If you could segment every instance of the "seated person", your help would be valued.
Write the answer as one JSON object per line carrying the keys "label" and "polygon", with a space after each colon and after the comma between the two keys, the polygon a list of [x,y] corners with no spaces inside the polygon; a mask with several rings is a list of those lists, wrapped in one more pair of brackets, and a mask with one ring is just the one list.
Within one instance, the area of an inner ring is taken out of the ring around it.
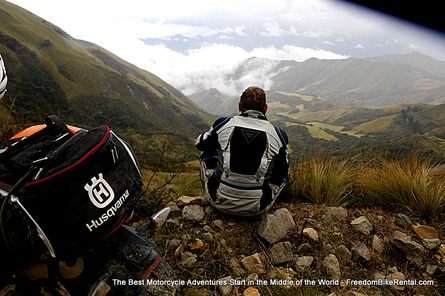
{"label": "seated person", "polygon": [[271,124],[265,116],[267,109],[265,90],[253,86],[248,88],[242,93],[238,106],[241,113],[237,116],[218,118],[209,130],[197,137],[196,147],[202,152],[200,159],[201,165],[201,179],[209,201],[213,207],[223,212],[234,215],[247,216],[262,214],[271,207],[284,187],[287,181],[289,165],[287,148],[288,140],[286,133],[281,129]]}

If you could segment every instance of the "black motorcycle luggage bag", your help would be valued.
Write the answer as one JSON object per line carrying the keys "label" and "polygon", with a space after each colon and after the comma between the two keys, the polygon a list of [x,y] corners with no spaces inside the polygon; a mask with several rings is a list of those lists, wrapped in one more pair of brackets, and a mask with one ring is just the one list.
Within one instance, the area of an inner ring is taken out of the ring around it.
{"label": "black motorcycle luggage bag", "polygon": [[[137,160],[129,145],[121,139],[106,125],[88,130],[81,129],[75,133],[70,132],[65,125],[55,124],[59,119],[53,116],[44,129],[32,135],[7,144],[5,149],[0,155],[0,202],[3,206],[0,215],[1,228],[0,249],[0,261],[25,260],[26,257],[38,257],[44,240],[47,250],[54,256],[62,258],[78,251],[111,234],[127,219],[141,195],[141,174]],[[44,235],[37,231],[36,224],[40,227]]]}

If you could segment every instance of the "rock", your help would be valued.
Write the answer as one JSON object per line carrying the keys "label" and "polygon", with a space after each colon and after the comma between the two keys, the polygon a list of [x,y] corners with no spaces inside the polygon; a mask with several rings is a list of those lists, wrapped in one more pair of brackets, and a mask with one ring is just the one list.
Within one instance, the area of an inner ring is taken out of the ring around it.
{"label": "rock", "polygon": [[253,254],[253,255],[246,257],[241,260],[241,262],[245,269],[249,272],[259,274],[265,274],[266,272],[265,267],[264,260],[263,256],[258,253]]}
{"label": "rock", "polygon": [[340,221],[346,221],[348,217],[348,212],[345,208],[341,207],[328,207],[326,210],[326,214],[334,218],[335,220]]}
{"label": "rock", "polygon": [[286,241],[287,242],[280,242],[271,247],[269,251],[270,253],[271,264],[280,264],[286,262],[292,261],[293,257],[292,246],[290,242]]}
{"label": "rock", "polygon": [[169,224],[173,224],[177,226],[180,226],[181,224],[181,222],[179,218],[170,218],[166,220],[166,223]]}
{"label": "rock", "polygon": [[175,201],[170,201],[166,206],[170,208],[170,213],[181,212],[181,210],[177,205]]}
{"label": "rock", "polygon": [[194,266],[194,265],[197,261],[197,255],[194,254],[190,252],[185,252],[181,254],[181,259],[180,263],[183,267],[188,268],[190,268]]}
{"label": "rock", "polygon": [[290,268],[279,267],[277,268],[272,268],[269,273],[268,277],[272,279],[272,278],[281,279],[292,279],[296,277],[296,272]]}
{"label": "rock", "polygon": [[352,249],[353,252],[360,258],[365,260],[366,261],[370,261],[371,259],[371,253],[367,246],[363,243],[362,242],[358,242]]}
{"label": "rock", "polygon": [[403,214],[400,213],[395,216],[395,224],[400,227],[405,228],[406,228],[413,224],[412,223],[411,219],[407,216]]}
{"label": "rock", "polygon": [[420,256],[424,253],[424,249],[422,245],[421,245],[416,242],[412,241],[411,237],[404,233],[399,231],[395,231],[392,241],[391,241],[394,246],[404,253],[404,254],[408,260],[412,260],[422,258],[418,256]]}
{"label": "rock", "polygon": [[336,253],[339,261],[342,266],[346,266],[349,265],[352,258],[352,254],[346,246],[342,244],[337,249]]}
{"label": "rock", "polygon": [[193,204],[198,205],[207,205],[208,203],[207,198],[203,196],[194,196],[196,197],[188,196],[180,196],[176,201],[177,205],[180,207],[191,205]]}
{"label": "rock", "polygon": [[323,263],[324,266],[328,275],[331,279],[340,279],[341,275],[341,272],[339,262],[337,258],[334,254],[329,254],[324,258]]}
{"label": "rock", "polygon": [[243,267],[239,261],[233,258],[231,258],[230,261],[230,266],[233,272],[238,276],[243,276],[246,272],[246,271]]}
{"label": "rock", "polygon": [[297,257],[295,264],[295,266],[298,271],[302,271],[311,266],[313,262],[314,258],[315,257],[309,256],[300,256],[302,257]]}
{"label": "rock", "polygon": [[300,245],[297,249],[297,253],[299,254],[303,254],[310,253],[312,250],[312,248],[310,244],[308,243],[304,243]]}
{"label": "rock", "polygon": [[302,233],[307,237],[308,237],[312,240],[317,242],[319,241],[319,237],[318,233],[315,229],[311,228],[305,228]]}
{"label": "rock", "polygon": [[258,289],[257,289],[253,287],[250,287],[245,290],[244,289],[243,296],[261,296],[261,295]]}
{"label": "rock", "polygon": [[205,245],[203,241],[199,239],[195,239],[195,240],[190,243],[189,243],[188,247],[192,250],[195,250],[202,249]]}
{"label": "rock", "polygon": [[398,270],[396,266],[392,266],[394,267],[389,267],[388,270],[393,273],[398,272]]}
{"label": "rock", "polygon": [[210,215],[214,213],[214,209],[210,206],[206,206],[204,210],[205,214],[209,216]]}
{"label": "rock", "polygon": [[440,257],[442,258],[442,261],[445,265],[445,244],[441,244],[441,245],[438,250],[437,252]]}
{"label": "rock", "polygon": [[181,240],[177,239],[173,239],[168,242],[168,248],[172,250],[176,250],[179,246],[181,244]]}
{"label": "rock", "polygon": [[194,204],[193,205],[185,206],[183,209],[182,213],[183,219],[187,221],[198,222],[202,221],[204,219],[205,215],[204,211],[202,206]]}
{"label": "rock", "polygon": [[221,295],[223,296],[227,296],[231,293],[234,286],[229,284],[228,284],[232,278],[231,276],[228,276],[226,277],[218,279],[221,281],[226,281],[227,283],[227,285],[218,285],[218,289]]}
{"label": "rock", "polygon": [[425,239],[438,239],[438,230],[430,226],[420,225],[415,225],[412,227],[414,231],[420,238]]}
{"label": "rock", "polygon": [[372,251],[375,253],[379,255],[383,253],[384,249],[384,244],[383,240],[378,237],[379,236],[374,235],[373,237],[372,244]]}
{"label": "rock", "polygon": [[423,239],[422,241],[422,245],[428,250],[434,250],[439,248],[441,244],[441,242],[440,240],[436,238],[437,239]]}
{"label": "rock", "polygon": [[[392,281],[397,280],[401,281],[405,280],[405,275],[403,273],[399,272],[396,272],[392,274],[387,276],[386,279]],[[398,290],[402,291],[406,289],[405,288],[404,286],[397,285],[392,286],[397,290]]]}
{"label": "rock", "polygon": [[204,241],[208,243],[213,242],[214,238],[212,234],[208,232],[204,233],[201,236]]}
{"label": "rock", "polygon": [[434,274],[436,271],[438,267],[438,266],[430,264],[428,264],[426,268],[426,272],[430,275],[434,275]]}
{"label": "rock", "polygon": [[223,224],[224,224],[222,220],[216,220],[212,221],[211,225],[222,230],[223,228]]}
{"label": "rock", "polygon": [[204,225],[203,230],[207,232],[212,232],[213,230],[210,226],[206,225]]}
{"label": "rock", "polygon": [[335,249],[333,247],[330,243],[323,242],[323,252],[328,253],[328,254],[331,253],[333,254],[336,253]]}
{"label": "rock", "polygon": [[248,281],[255,281],[259,279],[259,278],[258,274],[254,273],[252,273],[250,274],[246,277],[247,282]]}
{"label": "rock", "polygon": [[373,279],[376,280],[380,279],[384,279],[386,278],[385,274],[384,274],[381,272],[375,272],[373,275]]}
{"label": "rock", "polygon": [[373,229],[373,226],[365,216],[361,216],[358,218],[353,220],[351,223],[354,229],[366,235],[369,235]]}
{"label": "rock", "polygon": [[181,239],[182,244],[187,245],[192,238],[189,234],[184,234]]}
{"label": "rock", "polygon": [[261,222],[259,226],[258,233],[264,239],[271,244],[275,243],[285,238],[287,234],[291,231],[295,229],[295,223],[290,212],[286,208],[282,208],[277,210],[272,214],[266,214],[265,218]]}

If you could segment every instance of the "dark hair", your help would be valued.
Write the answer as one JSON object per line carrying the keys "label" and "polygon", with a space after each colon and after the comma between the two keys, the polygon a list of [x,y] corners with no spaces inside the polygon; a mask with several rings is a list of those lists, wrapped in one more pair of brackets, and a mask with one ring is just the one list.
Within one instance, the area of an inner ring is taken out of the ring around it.
{"label": "dark hair", "polygon": [[264,90],[258,87],[254,86],[251,86],[244,90],[240,98],[240,102],[242,105],[243,109],[248,110],[254,110],[258,111],[263,112],[265,104],[266,104],[266,96]]}

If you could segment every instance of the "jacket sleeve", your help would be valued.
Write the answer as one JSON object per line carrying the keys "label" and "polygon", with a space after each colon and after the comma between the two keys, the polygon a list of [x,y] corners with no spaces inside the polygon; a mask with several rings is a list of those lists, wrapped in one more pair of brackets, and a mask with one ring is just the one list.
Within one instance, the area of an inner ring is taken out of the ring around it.
{"label": "jacket sleeve", "polygon": [[232,118],[230,117],[222,117],[215,121],[210,130],[206,132],[201,134],[197,137],[195,145],[197,149],[205,153],[208,153],[216,151],[219,148],[218,137],[217,131],[226,123]]}
{"label": "jacket sleeve", "polygon": [[274,165],[272,169],[272,173],[270,179],[270,183],[275,185],[280,186],[288,181],[289,166],[288,153],[288,138],[286,134],[283,129],[277,128],[277,132],[279,133],[280,138],[283,145],[280,149],[278,154],[274,157]]}

